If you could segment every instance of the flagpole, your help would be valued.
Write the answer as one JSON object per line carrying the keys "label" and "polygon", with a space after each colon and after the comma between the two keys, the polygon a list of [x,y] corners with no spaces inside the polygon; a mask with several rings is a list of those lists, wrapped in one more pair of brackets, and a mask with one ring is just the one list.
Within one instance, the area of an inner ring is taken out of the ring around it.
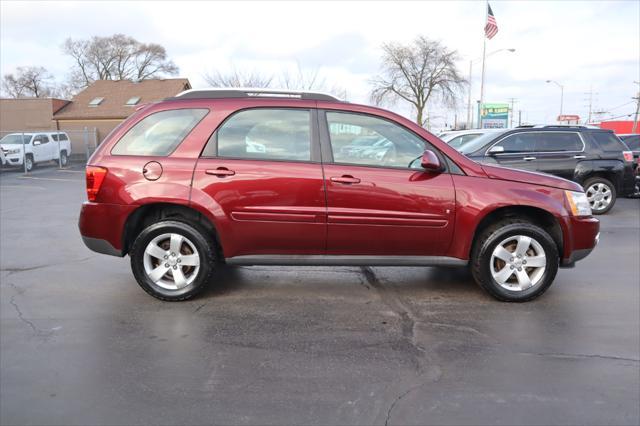
{"label": "flagpole", "polygon": [[[486,47],[486,40],[487,38],[483,27],[483,44],[482,67],[481,79],[480,98],[480,103],[478,113],[478,128],[483,128],[482,117],[482,112],[484,101],[484,93],[485,71]],[[485,19],[485,25],[488,18],[488,0],[487,0],[485,10],[486,14]]]}

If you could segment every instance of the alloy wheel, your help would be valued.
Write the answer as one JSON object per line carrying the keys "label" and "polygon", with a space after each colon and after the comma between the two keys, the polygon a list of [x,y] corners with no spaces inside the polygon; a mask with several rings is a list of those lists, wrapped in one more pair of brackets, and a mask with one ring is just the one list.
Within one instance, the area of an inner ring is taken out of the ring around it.
{"label": "alloy wheel", "polygon": [[516,235],[507,238],[499,243],[495,248],[490,259],[490,271],[494,280],[503,288],[510,291],[523,291],[535,286],[540,283],[544,274],[547,262],[545,252],[540,243],[531,237],[523,235]]}
{"label": "alloy wheel", "polygon": [[167,290],[179,290],[191,284],[195,279],[200,268],[200,256],[194,244],[186,237],[177,233],[166,233],[157,236],[150,241],[147,246],[144,253],[143,261],[145,272],[150,280],[155,284]]}
{"label": "alloy wheel", "polygon": [[610,204],[612,200],[612,193],[611,188],[607,185],[603,183],[594,183],[587,188],[586,193],[589,202],[592,210],[597,211],[601,211],[606,209]]}

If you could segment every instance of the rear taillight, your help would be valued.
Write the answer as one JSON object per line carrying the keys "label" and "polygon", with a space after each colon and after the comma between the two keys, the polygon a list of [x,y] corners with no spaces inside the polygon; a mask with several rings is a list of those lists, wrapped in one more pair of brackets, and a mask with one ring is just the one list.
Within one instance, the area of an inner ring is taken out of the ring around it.
{"label": "rear taillight", "polygon": [[633,152],[629,151],[623,151],[623,154],[625,161],[632,162],[633,162],[634,158],[633,156]]}
{"label": "rear taillight", "polygon": [[95,166],[86,166],[86,184],[87,196],[89,201],[95,201],[103,181],[106,175],[108,170],[106,168]]}

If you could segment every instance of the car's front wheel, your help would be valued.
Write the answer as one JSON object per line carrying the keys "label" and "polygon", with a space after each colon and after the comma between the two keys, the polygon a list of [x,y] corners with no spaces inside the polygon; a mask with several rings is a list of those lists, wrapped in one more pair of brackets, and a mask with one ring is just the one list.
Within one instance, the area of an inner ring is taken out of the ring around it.
{"label": "car's front wheel", "polygon": [[497,299],[510,302],[523,302],[531,300],[543,294],[552,283],[556,275],[559,264],[559,256],[557,246],[549,234],[543,229],[531,223],[516,219],[502,220],[483,231],[472,253],[471,265],[472,273],[476,282],[491,295]]}
{"label": "car's front wheel", "polygon": [[212,238],[208,238],[207,234],[198,227],[188,223],[172,220],[165,220],[153,224],[144,229],[135,240],[130,252],[132,270],[139,285],[149,294],[159,299],[167,301],[179,301],[189,299],[201,291],[209,281],[215,267],[215,248]]}

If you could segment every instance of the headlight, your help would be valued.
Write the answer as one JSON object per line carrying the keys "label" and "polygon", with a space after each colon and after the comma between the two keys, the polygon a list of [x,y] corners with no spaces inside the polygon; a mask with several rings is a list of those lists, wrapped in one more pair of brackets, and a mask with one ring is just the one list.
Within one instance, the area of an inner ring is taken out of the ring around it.
{"label": "headlight", "polygon": [[20,153],[21,150],[19,149],[10,149],[6,151],[6,154],[15,154]]}
{"label": "headlight", "polygon": [[592,215],[592,213],[588,199],[585,193],[581,192],[565,191],[565,194],[572,213],[575,216],[588,216]]}

